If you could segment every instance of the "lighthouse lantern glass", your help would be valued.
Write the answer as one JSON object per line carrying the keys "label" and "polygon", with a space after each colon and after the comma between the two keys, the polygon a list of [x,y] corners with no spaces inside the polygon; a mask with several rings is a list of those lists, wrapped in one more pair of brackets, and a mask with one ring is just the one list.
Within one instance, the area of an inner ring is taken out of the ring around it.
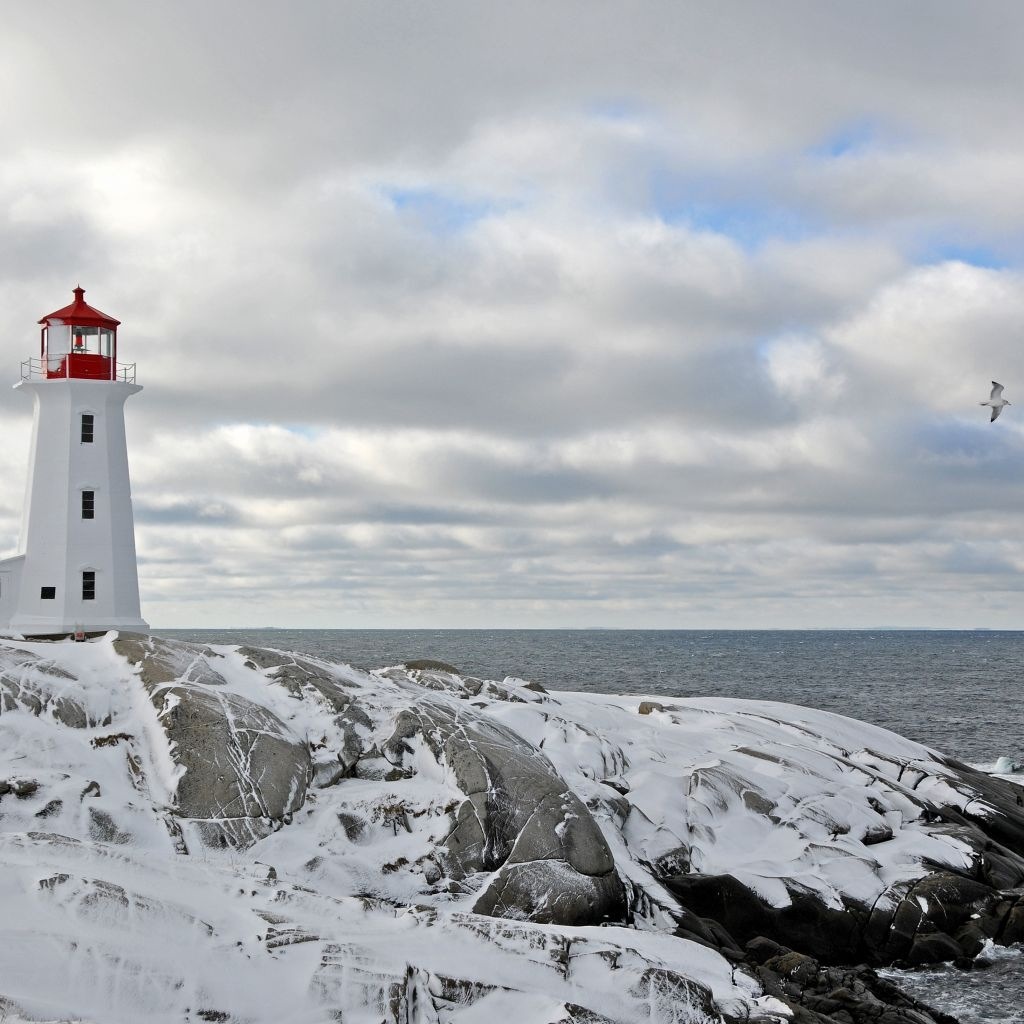
{"label": "lighthouse lantern glass", "polygon": [[99,355],[110,358],[113,351],[113,331],[106,328],[72,325],[70,331],[72,341],[71,350],[76,353],[85,353]]}

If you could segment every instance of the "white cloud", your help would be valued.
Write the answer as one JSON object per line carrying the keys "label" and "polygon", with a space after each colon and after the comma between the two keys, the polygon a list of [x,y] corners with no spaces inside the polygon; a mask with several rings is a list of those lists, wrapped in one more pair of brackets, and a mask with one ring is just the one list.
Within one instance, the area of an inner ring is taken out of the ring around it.
{"label": "white cloud", "polygon": [[1012,342],[1024,315],[1024,279],[1018,271],[991,270],[953,261],[913,270],[884,286],[854,314],[826,331],[830,343],[846,352],[868,378],[857,399],[878,407],[880,399],[891,406],[897,398],[952,415],[973,416],[977,401],[987,398],[988,381],[994,377],[1010,382],[1024,373],[1024,353]]}
{"label": "white cloud", "polygon": [[778,390],[787,397],[819,405],[828,403],[842,393],[843,379],[829,370],[824,346],[817,339],[798,336],[784,336],[773,341],[766,349],[764,356],[768,373]]}

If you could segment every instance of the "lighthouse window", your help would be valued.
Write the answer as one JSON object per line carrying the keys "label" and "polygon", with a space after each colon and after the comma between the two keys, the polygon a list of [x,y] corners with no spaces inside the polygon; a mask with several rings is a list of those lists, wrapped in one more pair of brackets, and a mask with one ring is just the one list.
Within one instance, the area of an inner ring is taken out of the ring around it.
{"label": "lighthouse window", "polygon": [[95,571],[88,570],[82,572],[82,600],[95,600]]}
{"label": "lighthouse window", "polygon": [[94,439],[94,414],[82,414],[81,421],[81,443],[93,443]]}
{"label": "lighthouse window", "polygon": [[81,519],[93,519],[95,508],[95,492],[91,490],[82,490]]}
{"label": "lighthouse window", "polygon": [[52,586],[43,586],[41,589],[40,596],[41,600],[54,600],[56,596],[56,588]]}

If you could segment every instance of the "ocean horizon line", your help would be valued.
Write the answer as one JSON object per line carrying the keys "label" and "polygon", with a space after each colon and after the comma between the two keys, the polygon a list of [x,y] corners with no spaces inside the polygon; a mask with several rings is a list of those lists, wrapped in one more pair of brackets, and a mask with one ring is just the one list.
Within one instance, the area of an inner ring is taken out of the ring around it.
{"label": "ocean horizon line", "polygon": [[206,626],[151,626],[151,632],[422,632],[439,632],[516,633],[527,632],[548,633],[552,632],[671,633],[785,633],[818,632],[921,632],[966,633],[992,632],[1005,633],[1024,633],[1024,628],[972,626],[801,626],[777,627],[669,627],[542,626],[331,626],[327,627],[293,626]]}

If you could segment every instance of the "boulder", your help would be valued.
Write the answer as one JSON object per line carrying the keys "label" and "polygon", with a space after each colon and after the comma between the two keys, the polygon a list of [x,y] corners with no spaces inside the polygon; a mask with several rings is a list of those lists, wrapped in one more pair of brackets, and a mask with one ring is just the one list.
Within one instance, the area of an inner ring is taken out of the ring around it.
{"label": "boulder", "polygon": [[973,798],[965,804],[962,813],[977,829],[1020,857],[1024,857],[1024,804],[1021,787],[1006,782],[952,758],[944,758],[945,765],[955,773],[964,789],[969,790]]}
{"label": "boulder", "polygon": [[959,960],[963,957],[964,952],[960,945],[949,935],[937,932],[920,933],[915,936],[910,946],[906,959],[910,964],[915,966]]}
{"label": "boulder", "polygon": [[1009,911],[1004,920],[1004,924],[1000,936],[1000,941],[1007,946],[1017,943],[1024,943],[1024,897],[1021,897]]}
{"label": "boulder", "polygon": [[440,763],[447,765],[465,796],[442,853],[447,872],[457,880],[481,872],[498,872],[479,895],[474,909],[479,913],[557,923],[588,924],[623,917],[626,897],[607,843],[586,806],[568,787],[542,752],[512,731],[462,707],[455,708],[436,700],[420,700],[415,708],[402,711],[382,752],[393,763],[400,766],[412,749],[410,741],[419,736]]}
{"label": "boulder", "polygon": [[333,723],[339,732],[337,743],[329,742],[327,737],[313,745],[313,784],[318,788],[331,787],[352,774],[357,762],[367,751],[367,739],[374,725],[364,710],[360,708],[350,687],[323,666],[309,659],[293,654],[250,647],[240,647],[237,653],[244,658],[247,667],[264,671],[271,682],[284,688],[293,697],[299,700],[308,699],[316,702],[333,714]]}
{"label": "boulder", "polygon": [[815,895],[799,889],[790,889],[790,905],[781,908],[769,905],[731,875],[686,874],[667,877],[663,883],[682,905],[696,915],[716,921],[742,944],[764,936],[800,952],[812,952],[822,961],[828,963],[848,963],[863,959],[865,953],[857,917],[843,909],[826,907]]}
{"label": "boulder", "polygon": [[590,925],[608,919],[612,913],[618,914],[622,898],[621,883],[613,872],[595,877],[582,874],[563,860],[537,860],[519,863],[505,863],[479,895],[473,906],[473,912],[489,916],[500,917],[566,926]]}
{"label": "boulder", "polygon": [[752,972],[764,985],[766,992],[788,1005],[794,1024],[834,1024],[838,1021],[855,1024],[957,1024],[955,1019],[907,995],[891,982],[880,977],[867,965],[845,966],[828,966],[811,956],[795,952],[760,936],[747,945]]}
{"label": "boulder", "polygon": [[320,700],[336,714],[344,713],[353,702],[353,695],[345,684],[327,669],[313,661],[297,655],[249,647],[240,647],[237,653],[246,659],[247,666],[265,670],[269,678],[286,689],[292,696],[301,699],[305,696]]}
{"label": "boulder", "polygon": [[[91,717],[80,703],[64,691],[73,677],[60,667],[29,652],[21,651],[8,651],[6,662],[8,670],[0,673],[0,714],[21,709],[37,716],[47,714],[61,724],[70,728],[81,729],[100,724],[99,720]],[[10,671],[11,666],[18,669],[17,676]]]}
{"label": "boulder", "polygon": [[444,673],[454,675],[460,675],[459,670],[455,667],[443,661],[432,659],[414,659],[404,663],[404,667],[410,671],[431,671]]}
{"label": "boulder", "polygon": [[[313,769],[307,746],[268,710],[224,689],[224,681],[205,660],[202,652],[189,652],[194,655],[186,666],[178,648],[153,639],[146,641],[118,640],[114,647],[137,669],[156,709],[175,762],[185,770],[177,782],[174,811],[178,817],[194,821],[199,839],[206,845],[244,848],[275,830],[302,806]],[[183,678],[195,678],[198,682],[183,682]]]}

